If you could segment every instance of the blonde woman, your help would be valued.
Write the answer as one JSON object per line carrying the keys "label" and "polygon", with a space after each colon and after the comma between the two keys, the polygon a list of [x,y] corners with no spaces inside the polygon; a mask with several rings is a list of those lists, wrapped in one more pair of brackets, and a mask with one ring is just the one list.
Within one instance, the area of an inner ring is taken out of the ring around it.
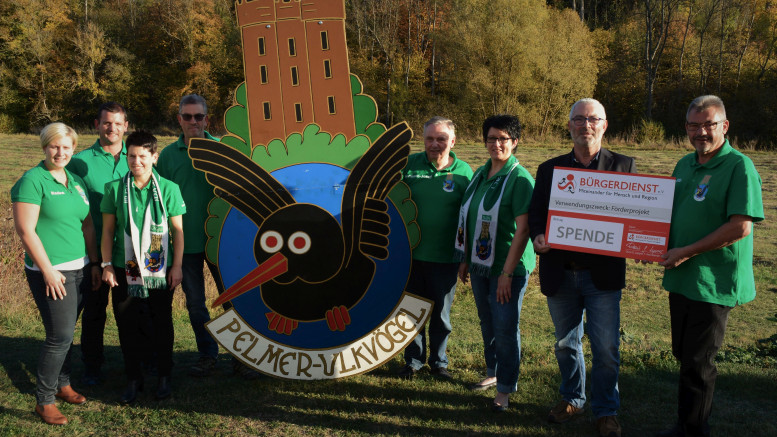
{"label": "blonde woman", "polygon": [[89,203],[83,181],[65,168],[74,153],[77,143],[77,135],[73,129],[61,123],[51,123],[42,130],[40,139],[45,159],[24,174],[11,189],[11,196],[15,228],[25,250],[25,271],[28,283],[45,328],[46,338],[38,359],[35,411],[46,424],[63,425],[68,421],[54,403],[57,398],[72,404],[80,404],[86,401],[85,397],[74,391],[70,384],[70,354],[75,325],[80,311],[82,295],[90,277],[92,288],[100,285],[100,274],[94,230],[89,213]]}

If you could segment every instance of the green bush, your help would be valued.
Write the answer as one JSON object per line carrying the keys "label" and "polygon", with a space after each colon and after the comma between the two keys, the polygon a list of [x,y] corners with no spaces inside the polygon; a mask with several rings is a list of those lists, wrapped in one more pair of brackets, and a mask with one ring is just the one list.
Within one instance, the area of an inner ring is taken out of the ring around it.
{"label": "green bush", "polygon": [[665,130],[663,126],[660,122],[642,119],[637,129],[636,136],[636,141],[642,145],[652,145],[662,143],[665,139]]}
{"label": "green bush", "polygon": [[12,134],[17,132],[15,124],[13,118],[6,114],[0,113],[0,133],[8,134]]}

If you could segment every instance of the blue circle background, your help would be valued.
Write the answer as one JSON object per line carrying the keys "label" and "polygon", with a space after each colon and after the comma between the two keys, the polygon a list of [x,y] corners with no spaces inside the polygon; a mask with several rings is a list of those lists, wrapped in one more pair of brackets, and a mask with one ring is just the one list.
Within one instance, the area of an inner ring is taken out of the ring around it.
{"label": "blue circle background", "polygon": [[[409,241],[402,217],[392,202],[387,199],[388,213],[390,217],[389,256],[386,260],[373,259],[377,267],[372,282],[362,299],[349,312],[351,323],[344,331],[331,331],[325,320],[313,322],[300,322],[297,329],[290,335],[279,334],[269,329],[266,313],[271,311],[262,301],[258,287],[237,297],[231,301],[235,309],[251,327],[269,339],[296,347],[308,349],[330,348],[349,343],[363,336],[373,329],[392,312],[401,297],[409,275],[411,254]],[[311,203],[328,210],[339,222],[343,188],[350,171],[341,167],[324,163],[305,163],[279,169],[270,173],[286,187],[298,203]],[[220,235],[218,263],[224,286],[228,288],[257,266],[253,246],[258,227],[240,211],[232,207],[226,218]],[[294,299],[294,289],[289,286],[289,298]]]}

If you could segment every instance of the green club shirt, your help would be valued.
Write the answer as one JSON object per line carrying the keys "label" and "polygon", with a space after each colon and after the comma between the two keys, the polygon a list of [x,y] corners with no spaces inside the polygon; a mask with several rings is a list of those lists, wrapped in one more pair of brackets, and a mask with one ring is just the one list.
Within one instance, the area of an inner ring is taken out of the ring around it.
{"label": "green club shirt", "polygon": [[[494,262],[491,269],[491,275],[499,275],[503,269],[516,228],[515,218],[528,212],[534,185],[534,180],[526,169],[519,164],[504,183],[506,184],[500,205],[497,226],[497,233],[494,239]],[[467,213],[467,221],[468,251],[466,257],[468,261],[474,242],[476,221],[479,207],[482,200],[486,195],[484,207],[487,211],[492,208],[499,197],[502,185],[497,182],[497,178],[504,177],[512,165],[517,162],[516,156],[511,156],[507,163],[496,175],[486,180],[491,164],[490,160],[478,170],[480,182],[474,194]],[[532,244],[528,241],[520,260],[513,272],[516,276],[530,274],[533,270],[536,262]]]}
{"label": "green club shirt", "polygon": [[105,185],[109,182],[122,177],[129,171],[126,155],[126,144],[122,143],[122,149],[117,162],[113,155],[102,148],[98,139],[91,147],[75,154],[66,168],[83,179],[88,193],[90,204],[90,213],[94,224],[98,245],[101,240],[102,230],[102,218],[100,207],[104,193]]}
{"label": "green club shirt", "polygon": [[[57,181],[45,167],[44,160],[39,165],[27,171],[14,185],[11,190],[11,201],[40,205],[40,211],[35,231],[42,243],[50,262],[54,266],[84,258],[87,253],[82,228],[83,221],[89,213],[89,201],[83,180],[65,169],[68,181],[67,187]],[[32,260],[25,253],[25,264],[29,267],[33,266]]]}
{"label": "green club shirt", "polygon": [[456,231],[458,213],[465,190],[473,174],[471,167],[465,162],[456,158],[456,154],[450,151],[450,157],[454,162],[448,167],[439,171],[429,160],[425,152],[409,155],[407,164],[403,171],[403,181],[411,188],[411,198],[417,206],[417,222],[419,226],[421,238],[418,246],[413,249],[413,259],[430,262],[445,263],[456,262],[453,243]]}
{"label": "green club shirt", "polygon": [[[100,206],[101,213],[116,214],[116,223],[112,256],[112,262],[115,267],[124,268],[125,264],[125,254],[124,233],[129,230],[129,224],[128,209],[120,198],[122,178],[109,182],[105,187],[105,195]],[[160,177],[159,181],[162,198],[168,217],[168,225],[171,235],[169,242],[169,259],[173,259],[172,228],[169,218],[186,214],[186,207],[179,188],[175,183]],[[129,191],[133,194],[132,203],[133,207],[132,218],[140,227],[143,222],[152,184],[148,184],[142,189],[137,188],[133,183]],[[186,241],[184,230],[184,242]]]}
{"label": "green club shirt", "polygon": [[[716,156],[703,165],[698,164],[695,152],[684,156],[675,167],[673,174],[676,182],[668,248],[682,247],[700,240],[727,222],[732,215],[747,215],[756,223],[764,219],[761,192],[761,179],[750,158],[735,150],[726,142]],[[756,293],[752,267],[753,257],[753,231],[748,236],[726,247],[696,255],[674,268],[664,271],[663,287],[668,291],[681,294],[692,300],[730,306],[746,303],[754,299]]]}
{"label": "green club shirt", "polygon": [[[184,253],[199,253],[204,252],[207,239],[205,228],[205,223],[208,217],[208,205],[214,197],[213,188],[206,180],[205,173],[194,168],[188,153],[188,145],[184,144],[184,138],[181,134],[177,141],[164,148],[160,154],[156,167],[159,175],[175,183],[179,186],[188,211],[182,218],[183,223],[185,246]],[[205,138],[218,142],[218,139],[205,132]]]}

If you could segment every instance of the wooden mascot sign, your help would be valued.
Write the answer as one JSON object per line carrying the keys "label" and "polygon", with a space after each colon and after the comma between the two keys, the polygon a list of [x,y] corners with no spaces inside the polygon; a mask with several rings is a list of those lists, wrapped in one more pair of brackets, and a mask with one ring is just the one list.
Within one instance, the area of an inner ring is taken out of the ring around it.
{"label": "wooden mascot sign", "polygon": [[207,257],[218,265],[226,290],[213,305],[231,303],[231,308],[206,326],[215,339],[235,357],[260,372],[287,379],[322,379],[346,377],[374,369],[401,352],[427,320],[431,302],[403,291],[410,271],[411,251],[419,237],[409,190],[400,177],[407,160],[412,132],[404,121],[388,129],[376,121],[377,107],[372,97],[362,94],[362,83],[349,71],[345,32],[345,12],[343,0],[237,0],[237,21],[242,33],[245,80],[236,90],[235,104],[225,114],[226,135],[220,142],[193,138],[188,151],[196,168],[204,171],[217,196],[209,206]]}

